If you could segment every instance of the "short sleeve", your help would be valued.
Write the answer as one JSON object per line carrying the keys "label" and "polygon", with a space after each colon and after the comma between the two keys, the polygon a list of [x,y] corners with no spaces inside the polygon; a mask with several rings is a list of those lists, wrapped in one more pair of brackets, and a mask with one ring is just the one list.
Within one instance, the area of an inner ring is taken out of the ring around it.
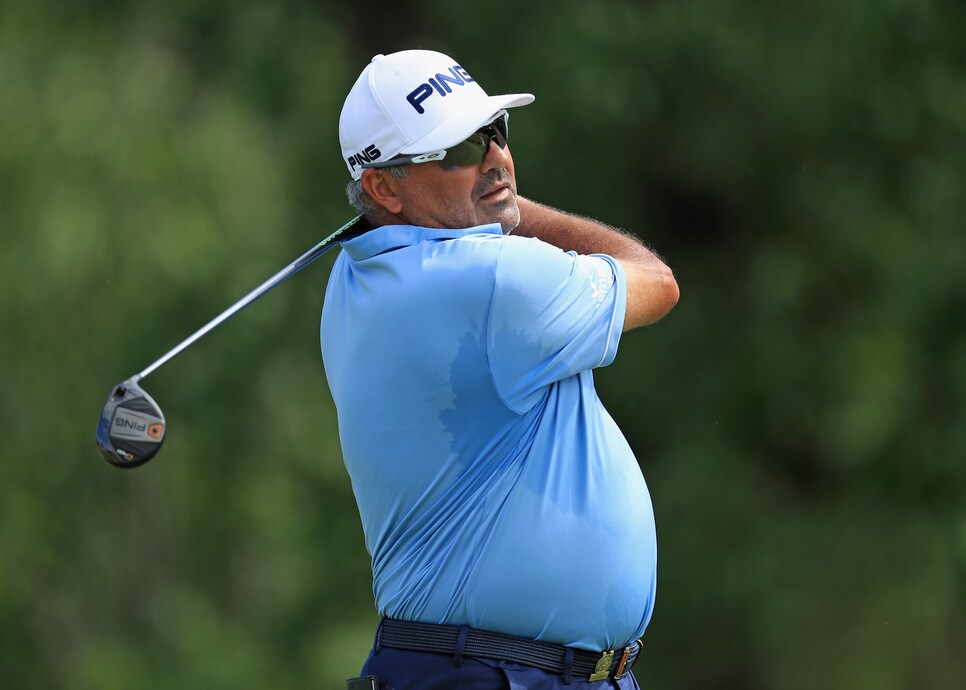
{"label": "short sleeve", "polygon": [[497,260],[494,287],[487,329],[487,352],[495,386],[506,404],[518,413],[525,413],[539,400],[545,387],[583,371],[610,364],[616,355],[626,308],[626,283],[620,263],[605,254],[583,255],[563,251],[536,238],[506,237]]}

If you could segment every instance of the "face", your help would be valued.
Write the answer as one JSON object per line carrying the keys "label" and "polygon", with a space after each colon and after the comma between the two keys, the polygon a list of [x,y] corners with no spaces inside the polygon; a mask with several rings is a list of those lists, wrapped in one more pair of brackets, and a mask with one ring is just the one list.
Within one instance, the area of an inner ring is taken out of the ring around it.
{"label": "face", "polygon": [[406,177],[396,179],[400,209],[395,215],[408,224],[439,228],[464,228],[498,222],[507,235],[519,224],[520,216],[516,198],[516,188],[513,161],[508,147],[502,149],[493,140],[482,163],[447,169],[434,162],[408,165]]}

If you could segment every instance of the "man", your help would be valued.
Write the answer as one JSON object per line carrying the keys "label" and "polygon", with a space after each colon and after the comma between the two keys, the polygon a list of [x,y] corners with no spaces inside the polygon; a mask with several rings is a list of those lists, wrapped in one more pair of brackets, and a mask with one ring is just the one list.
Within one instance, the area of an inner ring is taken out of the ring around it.
{"label": "man", "polygon": [[530,93],[490,97],[458,62],[437,52],[416,50],[374,57],[351,89],[340,118],[340,140],[350,173],[349,198],[375,229],[345,243],[327,285],[320,336],[326,373],[338,412],[341,443],[371,555],[377,609],[384,618],[362,675],[351,687],[452,690],[456,688],[637,688],[631,669],[654,605],[656,546],[650,497],[634,454],[596,396],[591,370],[614,360],[621,331],[657,321],[675,305],[679,292],[671,271],[638,240],[592,220],[566,214],[518,196],[507,136],[507,109],[533,102]]}

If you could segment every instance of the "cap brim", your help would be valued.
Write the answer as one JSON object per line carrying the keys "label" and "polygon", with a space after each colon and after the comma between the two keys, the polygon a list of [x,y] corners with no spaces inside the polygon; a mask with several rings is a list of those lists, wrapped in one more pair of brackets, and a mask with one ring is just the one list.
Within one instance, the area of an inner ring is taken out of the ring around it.
{"label": "cap brim", "polygon": [[450,117],[429,133],[405,147],[399,154],[406,155],[418,155],[449,148],[463,141],[485,124],[493,119],[499,111],[509,108],[524,106],[533,102],[535,98],[532,94],[508,94],[487,97],[470,109],[458,116]]}

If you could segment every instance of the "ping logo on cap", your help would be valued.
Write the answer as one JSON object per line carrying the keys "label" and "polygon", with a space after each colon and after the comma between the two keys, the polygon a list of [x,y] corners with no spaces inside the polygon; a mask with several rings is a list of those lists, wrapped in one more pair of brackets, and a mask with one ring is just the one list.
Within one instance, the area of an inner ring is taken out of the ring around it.
{"label": "ping logo on cap", "polygon": [[418,114],[422,114],[426,111],[421,104],[435,92],[444,97],[453,91],[453,86],[462,86],[474,81],[464,69],[457,64],[452,66],[449,70],[449,74],[437,73],[429,78],[406,96],[407,101],[411,104]]}
{"label": "ping logo on cap", "polygon": [[356,166],[371,162],[378,159],[382,154],[375,144],[371,144],[364,149],[363,151],[354,153],[346,159],[349,166],[350,170],[354,170]]}

